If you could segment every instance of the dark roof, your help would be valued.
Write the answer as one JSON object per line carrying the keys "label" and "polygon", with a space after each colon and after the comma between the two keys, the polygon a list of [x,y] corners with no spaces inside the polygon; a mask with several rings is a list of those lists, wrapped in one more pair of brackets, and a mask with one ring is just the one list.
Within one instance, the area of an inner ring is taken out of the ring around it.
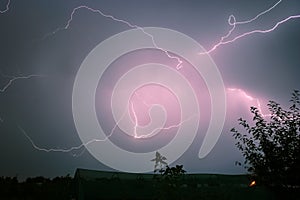
{"label": "dark roof", "polygon": [[150,180],[153,178],[153,174],[149,174],[131,173],[122,172],[110,171],[100,171],[96,170],[82,169],[78,168],[76,171],[75,175],[75,179],[78,178],[86,180],[91,180],[107,178],[106,179],[114,178],[118,178],[122,180],[134,180],[142,177],[142,178],[146,180]]}

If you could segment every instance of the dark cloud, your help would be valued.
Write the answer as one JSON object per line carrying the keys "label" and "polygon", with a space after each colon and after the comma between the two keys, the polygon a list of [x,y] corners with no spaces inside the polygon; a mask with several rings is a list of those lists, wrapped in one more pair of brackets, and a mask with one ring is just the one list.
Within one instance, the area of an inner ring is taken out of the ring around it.
{"label": "dark cloud", "polygon": [[[29,141],[17,127],[22,127],[38,145],[47,148],[66,148],[79,145],[81,141],[77,134],[73,120],[72,111],[72,89],[76,73],[85,57],[98,43],[115,34],[128,29],[126,25],[111,20],[83,9],[75,14],[69,28],[52,34],[57,28],[65,26],[73,8],[84,3],[81,1],[61,0],[49,1],[27,0],[29,1],[12,1],[8,12],[0,14],[0,70],[2,74],[11,75],[18,75],[39,74],[44,76],[15,81],[6,91],[0,94],[0,116],[3,121],[0,125],[1,145],[0,156],[1,160],[0,175],[36,176],[35,175],[53,176],[73,173],[77,167],[97,169],[110,169],[94,159],[86,150],[78,157],[68,153],[47,153],[35,150]],[[300,62],[298,56],[300,49],[300,19],[293,19],[282,25],[272,33],[251,35],[235,42],[221,47],[211,54],[223,77],[226,87],[234,87],[243,89],[253,96],[266,100],[273,99],[281,103],[286,103],[293,89],[299,89]],[[239,1],[235,0],[225,1],[142,1],[100,1],[88,0],[84,4],[101,10],[118,18],[127,20],[140,26],[150,26],[170,28],[181,32],[193,38],[206,48],[211,48],[230,28],[227,21],[229,15],[234,14],[238,20],[248,19],[273,5],[276,1]],[[235,149],[233,140],[229,133],[230,128],[237,125],[236,119],[243,115],[247,117],[248,103],[243,100],[239,100],[234,104],[229,103],[236,98],[229,96],[228,114],[222,135],[212,152],[201,161],[197,157],[202,141],[200,137],[195,140],[191,147],[177,162],[185,165],[188,171],[199,172],[237,173],[244,172],[233,165],[236,160],[242,159],[240,154]],[[290,15],[299,14],[300,3],[296,0],[282,3],[272,11],[251,24],[238,27],[235,34],[255,29],[267,29],[273,26],[276,22],[285,18]],[[6,84],[9,78],[1,76],[0,81],[1,87]],[[4,8],[1,1],[0,8]]]}

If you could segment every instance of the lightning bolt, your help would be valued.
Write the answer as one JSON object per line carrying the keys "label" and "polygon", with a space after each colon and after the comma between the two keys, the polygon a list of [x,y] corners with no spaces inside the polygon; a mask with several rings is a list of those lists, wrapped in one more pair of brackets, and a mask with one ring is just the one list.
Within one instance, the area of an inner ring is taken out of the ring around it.
{"label": "lightning bolt", "polygon": [[[115,124],[110,133],[103,139],[93,139],[88,141],[88,142],[80,144],[81,145],[71,147],[69,148],[62,149],[60,148],[49,148],[49,149],[41,147],[35,144],[33,140],[26,132],[22,127],[18,126],[19,129],[23,134],[30,142],[33,147],[37,150],[47,152],[47,153],[52,152],[57,152],[70,153],[75,150],[80,150],[80,149],[89,145],[96,142],[103,142],[109,139],[113,134],[115,130],[118,126],[121,120],[125,117],[126,111],[124,111],[124,112],[120,118]],[[72,156],[76,156],[75,154]]]}
{"label": "lightning bolt", "polygon": [[[198,54],[209,54],[214,51],[220,46],[235,42],[237,40],[250,35],[257,33],[268,33],[275,30],[281,25],[287,21],[300,18],[300,15],[293,15],[286,18],[278,22],[272,27],[268,29],[262,30],[259,29],[243,33],[231,39],[229,39],[234,31],[238,25],[243,25],[251,23],[272,10],[279,5],[282,1],[280,0],[268,9],[260,13],[254,17],[248,20],[242,21],[236,21],[235,15],[230,15],[228,19],[228,23],[231,27],[228,33],[221,38],[218,43],[214,45],[211,49],[205,52],[201,52]],[[175,59],[178,63],[176,67],[179,70],[182,66],[182,60],[178,57],[170,55],[169,52],[162,48],[157,45],[153,36],[149,33],[145,31],[142,27],[132,24],[125,20],[117,18],[111,15],[106,14],[101,11],[97,9],[94,9],[84,5],[82,5],[73,9],[69,18],[65,26],[45,35],[44,38],[45,39],[55,34],[60,31],[66,30],[69,28],[74,16],[78,10],[82,9],[86,9],[94,13],[97,13],[104,17],[108,18],[112,20],[126,25],[131,28],[134,28],[140,30],[145,34],[150,37],[154,47],[159,50],[163,51],[170,59]],[[85,143],[66,149],[53,149],[55,148],[48,149],[40,147],[34,143],[34,142],[25,131],[24,129],[18,126],[19,129],[30,142],[32,146],[36,149],[40,151],[49,152],[71,152],[75,150],[78,150],[95,142],[101,142],[105,141],[113,134],[115,130],[118,125],[119,121],[115,123],[115,124],[109,135],[103,139],[93,139]],[[267,114],[263,114],[261,108],[261,104],[258,98],[255,98],[247,94],[244,90],[235,88],[227,88],[227,90],[232,91],[239,92],[245,96],[245,98],[255,102],[259,110],[263,116],[270,116]],[[25,76],[12,77],[4,87],[0,89],[1,93],[5,92],[16,80],[23,79],[27,79],[40,76],[41,75],[31,75]],[[136,134],[136,130],[138,125],[136,113],[135,114],[133,103],[131,103],[131,108],[133,112],[134,116],[135,126],[135,132],[134,138],[143,138],[148,137],[153,134],[156,130],[146,135],[139,136]],[[179,127],[180,125],[189,119],[189,118],[182,121],[178,124],[163,128],[159,129],[170,129],[175,127]],[[4,13],[8,11],[10,6],[11,0],[8,0],[6,6],[4,10],[0,10],[0,13]],[[0,117],[0,121],[4,121],[1,119]]]}
{"label": "lightning bolt", "polygon": [[[234,23],[231,23],[230,19],[228,22],[230,25],[238,25],[250,23],[254,21],[260,17],[261,16],[271,11],[272,10],[283,1],[281,0],[280,0],[277,2],[272,6],[268,9],[260,13],[253,18],[245,21],[236,22],[235,18],[234,21]],[[230,16],[234,17],[233,15]]]}
{"label": "lightning bolt", "polygon": [[73,17],[76,13],[77,11],[81,9],[85,9],[94,13],[100,14],[100,15],[104,17],[112,20],[116,22],[122,23],[128,26],[128,27],[140,30],[146,35],[150,37],[153,45],[156,49],[163,51],[167,56],[168,58],[177,60],[178,64],[177,62],[176,69],[178,70],[182,68],[182,65],[183,61],[178,57],[170,55],[168,51],[158,46],[153,36],[149,33],[145,31],[145,29],[137,25],[131,23],[125,20],[117,18],[112,15],[106,14],[101,11],[102,10],[92,8],[85,5],[81,5],[73,9],[69,18],[65,26],[61,28],[59,28],[52,32],[47,34],[42,38],[45,39],[50,36],[55,34],[58,32],[63,30],[67,30],[70,26],[71,22],[73,21]]}
{"label": "lightning bolt", "polygon": [[271,28],[262,30],[263,29],[258,29],[243,33],[234,37],[231,39],[229,39],[233,32],[237,26],[237,25],[241,25],[248,24],[256,20],[263,15],[271,11],[279,5],[282,1],[283,0],[280,0],[268,9],[260,13],[254,17],[248,20],[242,21],[236,21],[236,19],[234,15],[230,15],[228,19],[228,23],[231,27],[231,28],[225,36],[221,37],[221,38],[218,43],[213,46],[210,50],[203,52],[197,53],[200,55],[209,54],[216,50],[216,49],[222,45],[224,45],[232,43],[241,38],[254,34],[259,33],[263,34],[272,32],[284,23],[290,20],[300,18],[300,15],[293,15],[286,18],[278,22],[272,27]]}
{"label": "lightning bolt", "polygon": [[194,115],[193,115],[184,120],[183,119],[180,123],[173,125],[171,125],[167,127],[159,128],[154,129],[153,131],[147,134],[141,135],[140,136],[136,135],[134,137],[139,139],[140,138],[148,138],[152,136],[156,131],[167,130],[169,130],[173,128],[177,128],[181,126],[181,125],[187,121],[188,121],[193,118],[199,115],[196,114]]}
{"label": "lightning bolt", "polygon": [[[0,87],[0,93],[4,93],[15,81],[22,79],[30,79],[34,77],[42,77],[42,75],[35,75],[35,74],[24,76],[9,76],[5,75],[0,72],[1,76],[3,77],[10,78],[7,83],[8,84],[4,85],[1,89]],[[0,117],[0,121],[1,123],[5,121]]]}
{"label": "lightning bolt", "polygon": [[[135,111],[133,102],[131,100],[131,109],[133,114],[134,120],[134,138],[140,139],[141,138],[148,138],[152,136],[157,131],[165,130],[169,130],[173,128],[177,128],[181,126],[184,122],[188,121],[194,117],[198,116],[198,114],[195,114],[191,116],[177,124],[168,126],[169,127],[163,127],[154,129],[154,130],[147,134],[140,135],[137,133],[138,121],[137,116]],[[148,107],[152,106],[150,105],[144,100],[142,100],[142,103],[146,105]],[[140,95],[136,92],[134,94],[140,99],[141,99]]]}
{"label": "lightning bolt", "polygon": [[270,114],[263,113],[261,103],[259,99],[251,96],[252,95],[247,94],[244,90],[237,88],[227,88],[228,91],[233,92],[237,92],[241,94],[247,99],[253,102],[255,102],[257,108],[262,117],[269,117],[272,115]]}
{"label": "lightning bolt", "polygon": [[31,138],[26,132],[24,129],[19,126],[18,127],[19,129],[23,134],[30,142],[33,147],[37,150],[42,151],[49,153],[50,152],[70,152],[74,150],[78,150],[80,149],[84,146],[96,141],[96,139],[92,140],[85,144],[82,144],[78,146],[72,147],[68,149],[56,149],[54,148],[48,149],[40,147],[34,143],[34,142]]}
{"label": "lightning bolt", "polygon": [[23,134],[30,142],[31,144],[36,150],[41,151],[48,152],[46,153],[53,152],[60,152],[67,153],[71,152],[75,150],[80,150],[80,149],[89,145],[96,142],[103,142],[107,140],[107,139],[113,135],[113,133],[118,125],[118,123],[115,124],[115,125],[108,136],[103,139],[93,139],[88,141],[88,142],[80,144],[81,145],[71,147],[69,148],[61,149],[63,148],[49,148],[49,149],[41,147],[35,144],[35,143],[31,137],[30,137],[22,127],[18,126],[19,129]]}
{"label": "lightning bolt", "polygon": [[[92,139],[85,143],[81,143],[80,145],[71,147],[69,148],[46,148],[38,146],[33,140],[20,125],[18,128],[29,141],[34,149],[38,150],[39,151],[43,151],[48,153],[52,152],[71,153],[74,151],[82,149],[82,148],[87,146],[93,143],[99,142],[103,142],[107,140],[112,136],[119,124],[122,119],[124,118],[127,111],[125,110],[121,117],[120,118],[115,124],[110,133],[103,139]],[[138,122],[136,113],[134,109],[133,103],[131,101],[131,108],[133,112],[135,124],[134,127],[134,138],[148,138],[152,136],[156,131],[164,130],[168,130],[174,128],[180,127],[183,123],[193,118],[194,117],[198,116],[197,114],[193,115],[177,124],[166,127],[161,128],[157,128],[148,134],[138,136],[137,132]],[[82,152],[78,155],[79,154],[71,154],[75,157],[82,155],[85,150],[85,148],[84,148]]]}
{"label": "lightning bolt", "polygon": [[7,13],[5,12],[9,11],[9,8],[11,1],[12,0],[8,0],[7,2],[4,10],[0,10],[0,14]]}
{"label": "lightning bolt", "polygon": [[[146,102],[141,96],[138,92],[137,92],[135,90],[134,95],[138,97],[137,98],[141,100],[143,104],[149,108],[150,107],[152,106]],[[153,97],[149,95],[152,99]]]}
{"label": "lightning bolt", "polygon": [[134,107],[133,103],[131,101],[131,109],[133,113],[134,117],[134,123],[135,121],[134,126],[134,138],[138,138],[137,132],[138,122],[136,113]]}
{"label": "lightning bolt", "polygon": [[[4,76],[6,77],[11,77],[11,78],[4,87],[0,88],[0,92],[3,93],[16,81],[22,79],[29,79],[35,77],[42,77],[42,75],[38,75],[32,74],[33,75],[23,76]],[[3,76],[5,75],[1,75]]]}

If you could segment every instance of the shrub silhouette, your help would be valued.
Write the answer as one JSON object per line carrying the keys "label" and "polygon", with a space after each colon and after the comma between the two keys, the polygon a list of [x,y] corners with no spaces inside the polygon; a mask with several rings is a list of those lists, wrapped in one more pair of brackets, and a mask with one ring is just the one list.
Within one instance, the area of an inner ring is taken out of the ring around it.
{"label": "shrub silhouette", "polygon": [[295,90],[292,94],[291,101],[291,106],[287,109],[282,108],[279,104],[274,101],[269,101],[268,106],[270,113],[270,117],[265,117],[259,112],[258,108],[251,107],[250,110],[253,115],[253,125],[252,126],[245,120],[241,118],[238,120],[240,125],[242,126],[246,133],[242,133],[234,128],[231,131],[234,137],[237,141],[236,146],[242,153],[245,159],[244,166],[255,178],[259,182],[267,186],[285,188],[297,188],[300,184],[300,112],[299,108],[300,102],[299,98],[300,92]]}

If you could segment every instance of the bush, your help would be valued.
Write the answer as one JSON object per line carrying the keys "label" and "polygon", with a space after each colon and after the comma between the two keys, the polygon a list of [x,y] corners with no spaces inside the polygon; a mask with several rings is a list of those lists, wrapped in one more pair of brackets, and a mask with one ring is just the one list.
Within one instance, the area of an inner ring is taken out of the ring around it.
{"label": "bush", "polygon": [[247,133],[242,133],[234,128],[231,131],[234,137],[237,141],[236,146],[242,153],[245,159],[244,166],[259,182],[267,186],[277,186],[285,188],[291,188],[299,187],[300,183],[300,114],[299,107],[300,103],[299,96],[300,96],[299,91],[294,91],[290,100],[291,104],[288,110],[283,109],[280,105],[274,101],[269,101],[268,106],[270,113],[270,117],[266,117],[261,114],[257,108],[251,106],[250,110],[253,115],[253,125],[252,126],[245,120],[241,118],[238,120],[240,124]]}

